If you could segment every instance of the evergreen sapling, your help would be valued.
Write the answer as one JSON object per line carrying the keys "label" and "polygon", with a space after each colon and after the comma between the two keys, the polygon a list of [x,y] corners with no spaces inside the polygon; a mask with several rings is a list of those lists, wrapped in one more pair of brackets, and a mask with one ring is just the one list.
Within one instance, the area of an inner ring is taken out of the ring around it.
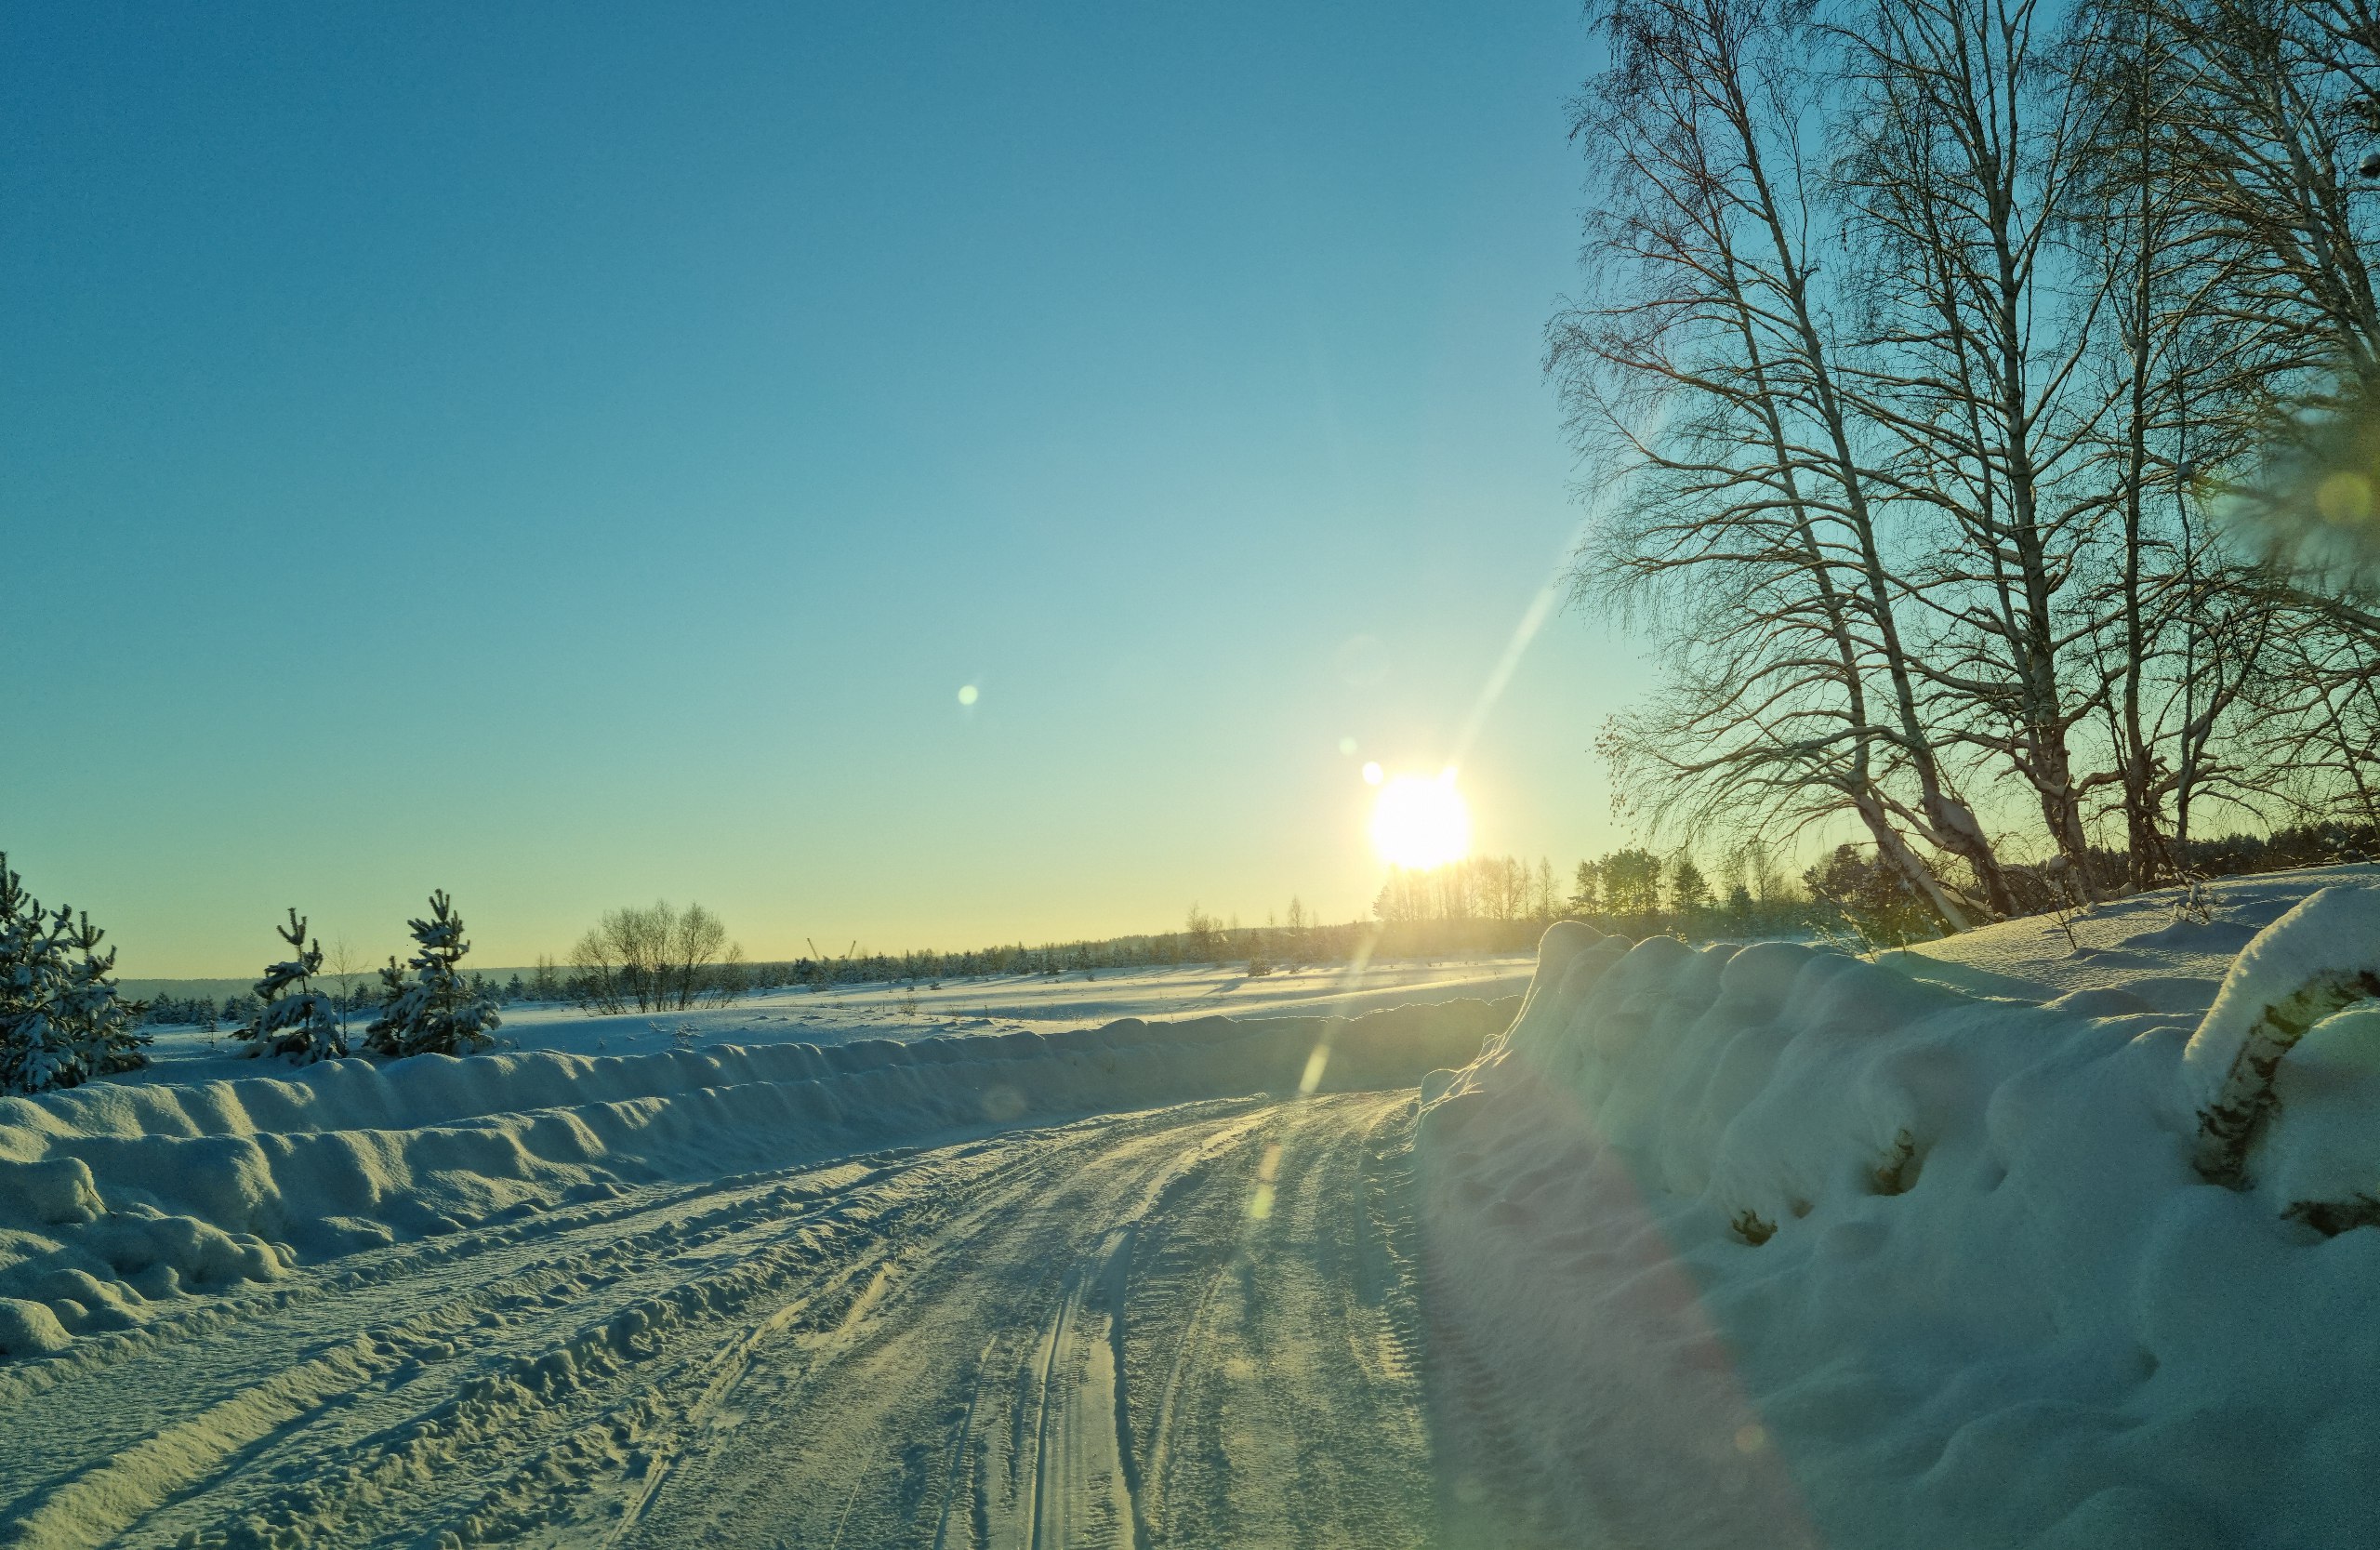
{"label": "evergreen sapling", "polygon": [[392,957],[381,973],[385,998],[380,1013],[366,1028],[366,1047],[380,1053],[401,1057],[427,1053],[466,1054],[490,1042],[500,1019],[494,1001],[467,983],[456,966],[469,950],[462,920],[443,890],[432,894],[430,918],[407,922],[418,948],[408,963],[411,979]]}
{"label": "evergreen sapling", "polygon": [[145,1004],[122,1000],[112,977],[115,950],[99,951],[104,933],[64,906],[51,912],[26,892],[0,852],[0,1093],[33,1093],[71,1087],[99,1076],[144,1066],[150,1036],[139,1030]]}
{"label": "evergreen sapling", "polygon": [[321,969],[324,955],[318,941],[308,945],[306,921],[298,917],[292,907],[287,926],[275,930],[297,953],[295,960],[271,964],[254,988],[260,1004],[254,1017],[239,1029],[239,1037],[248,1041],[250,1055],[279,1054],[291,1056],[298,1065],[347,1056],[349,1053],[332,997],[311,989],[311,977]]}

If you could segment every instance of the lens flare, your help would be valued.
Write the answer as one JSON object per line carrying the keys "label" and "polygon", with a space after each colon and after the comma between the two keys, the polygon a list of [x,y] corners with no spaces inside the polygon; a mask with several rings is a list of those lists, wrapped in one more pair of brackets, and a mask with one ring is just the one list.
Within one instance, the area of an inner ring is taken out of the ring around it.
{"label": "lens flare", "polygon": [[1470,817],[1466,804],[1455,787],[1456,773],[1451,767],[1434,778],[1407,775],[1388,780],[1374,807],[1370,831],[1376,850],[1392,866],[1419,871],[1463,858],[1470,847]]}

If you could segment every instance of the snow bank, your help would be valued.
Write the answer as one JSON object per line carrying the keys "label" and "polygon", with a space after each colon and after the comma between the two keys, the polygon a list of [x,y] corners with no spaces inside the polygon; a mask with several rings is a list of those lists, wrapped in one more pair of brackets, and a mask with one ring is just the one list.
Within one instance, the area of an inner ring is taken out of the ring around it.
{"label": "snow bank", "polygon": [[[1777,943],[1698,949],[1664,937],[1632,946],[1573,922],[1550,929],[1521,1016],[1424,1108],[1421,1136],[1433,1334],[1461,1381],[1457,1410],[1495,1419],[1461,1467],[1519,1520],[1661,1545],[2144,1546],[2380,1544],[2380,1234],[2289,1212],[2300,1190],[2380,1189],[2380,1013],[2366,1004],[2320,1021],[2279,1068],[2280,1105],[2249,1153],[2249,1190],[2210,1186],[2191,1166],[2206,1077],[2292,978],[2380,966],[2373,893],[2320,894],[2259,934],[2199,1026],[2093,991],[2056,1007],[1982,1000],[1837,953]],[[2140,975],[2171,966],[2144,949]]]}
{"label": "snow bank", "polygon": [[1126,1022],[1057,1034],[720,1049],[612,1058],[549,1053],[331,1062],[290,1076],[178,1086],[96,1084],[35,1099],[0,1100],[0,1355],[46,1355],[72,1333],[131,1328],[162,1298],[279,1278],[298,1263],[657,1181],[709,1177],[1007,1122],[1258,1092],[1346,1091],[1413,1084],[1426,1070],[1468,1060],[1514,1006],[1469,999],[1338,1018]]}

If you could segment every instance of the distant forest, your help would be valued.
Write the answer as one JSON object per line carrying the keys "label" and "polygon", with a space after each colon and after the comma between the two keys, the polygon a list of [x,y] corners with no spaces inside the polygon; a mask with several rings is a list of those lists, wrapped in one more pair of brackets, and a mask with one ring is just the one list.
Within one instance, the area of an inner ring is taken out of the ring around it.
{"label": "distant forest", "polygon": [[[1182,930],[1031,946],[1019,942],[962,951],[847,952],[749,963],[732,954],[721,932],[681,934],[694,948],[642,969],[545,959],[529,969],[467,975],[469,991],[498,1005],[544,1002],[616,1013],[720,1004],[762,989],[1067,974],[1170,967],[1236,966],[1252,974],[1372,958],[1406,960],[1529,951],[1554,919],[1582,919],[1633,938],[1667,934],[1701,941],[1758,934],[1836,939],[1850,947],[1892,945],[1940,935],[1942,924],[1867,847],[1844,843],[1796,874],[1755,841],[1705,866],[1684,850],[1664,856],[1643,847],[1624,848],[1558,872],[1549,858],[1478,857],[1423,872],[1392,871],[1366,920],[1327,923],[1293,897],[1286,910],[1254,925],[1191,907]],[[2185,854],[2193,875],[2216,876],[2380,859],[2380,828],[2317,824],[2255,836],[2193,841]],[[233,1027],[255,1020],[261,1005],[245,993],[225,999],[152,997],[144,1014],[150,1024]],[[330,1003],[351,1017],[374,1012],[387,994],[375,974],[326,975]],[[2092,851],[2088,864],[2107,880],[2122,877],[2122,854]],[[715,928],[717,922],[694,905],[676,917]],[[652,916],[650,911],[615,911],[606,922]],[[640,1002],[633,977],[641,972],[647,990]]]}

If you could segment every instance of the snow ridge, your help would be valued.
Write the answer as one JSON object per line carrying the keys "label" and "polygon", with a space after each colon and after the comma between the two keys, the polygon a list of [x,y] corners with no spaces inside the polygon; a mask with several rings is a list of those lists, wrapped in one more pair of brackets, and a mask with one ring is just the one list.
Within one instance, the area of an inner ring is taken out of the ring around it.
{"label": "snow ridge", "polygon": [[1992,1000],[1911,980],[1884,965],[1793,944],[1628,943],[1571,921],[1549,929],[1522,1015],[1466,1069],[1430,1081],[1420,1143],[1433,1338],[1501,1441],[1468,1460],[1513,1520],[1668,1545],[2190,1546],[2380,1543],[2380,1234],[2290,1209],[2380,1178],[2380,1015],[2368,1001],[2319,1021],[2277,1069],[2278,1097],[2247,1154],[2249,1189],[2212,1188],[2190,1165],[2200,1113],[2265,1008],[2305,987],[2380,966],[2379,891],[2334,888],[2259,933],[2203,1020]]}

